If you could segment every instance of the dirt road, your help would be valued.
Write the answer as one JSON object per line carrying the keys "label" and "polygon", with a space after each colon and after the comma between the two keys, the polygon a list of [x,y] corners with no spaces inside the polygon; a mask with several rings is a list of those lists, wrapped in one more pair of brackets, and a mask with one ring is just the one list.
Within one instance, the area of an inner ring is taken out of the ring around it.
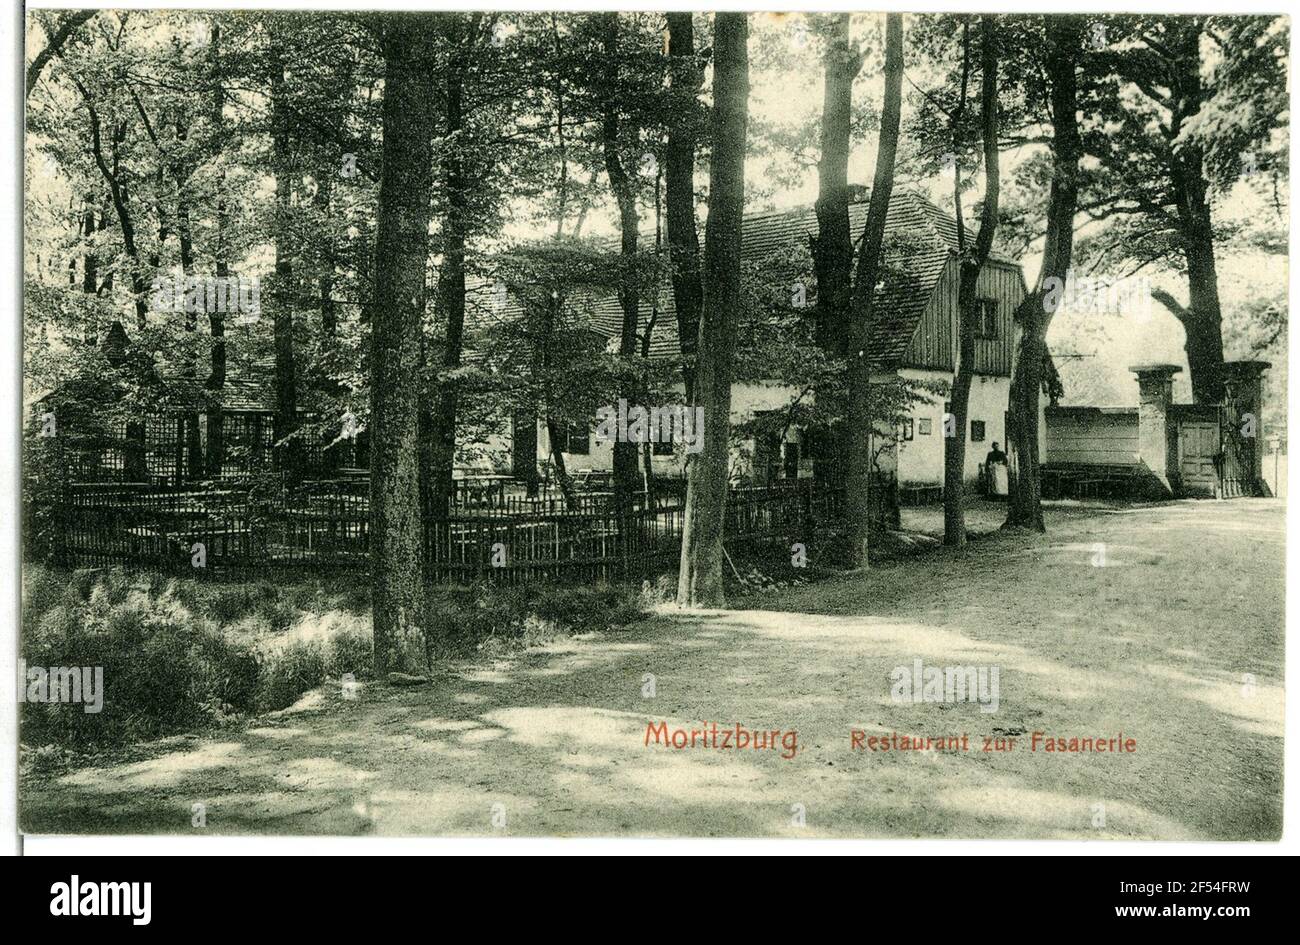
{"label": "dirt road", "polygon": [[[973,543],[963,556],[940,552],[853,576],[739,602],[735,612],[657,615],[617,634],[594,634],[496,663],[453,667],[431,686],[405,689],[369,684],[355,701],[329,686],[233,735],[173,741],[148,760],[81,770],[25,785],[22,825],[29,832],[196,833],[884,836],[1162,838],[1274,838],[1281,830],[1284,509],[1279,501],[1185,502],[1133,509],[1052,509],[1047,536],[993,536]],[[997,710],[972,702],[894,702],[892,671],[922,667],[972,666],[998,669]],[[871,751],[865,745],[894,735],[966,736],[970,750]],[[1134,741],[1132,752],[1047,752],[1043,738],[1113,739]],[[797,750],[736,748],[737,724],[747,732],[796,732]],[[647,743],[647,727],[662,722],[665,732],[697,730],[695,747]],[[702,724],[733,732],[727,748]]]}

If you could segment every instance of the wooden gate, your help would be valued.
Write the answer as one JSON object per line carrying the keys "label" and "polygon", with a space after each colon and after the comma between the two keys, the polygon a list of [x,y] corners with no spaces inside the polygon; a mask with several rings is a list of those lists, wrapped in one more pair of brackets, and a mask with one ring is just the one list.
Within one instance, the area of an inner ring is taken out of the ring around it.
{"label": "wooden gate", "polygon": [[1221,427],[1217,407],[1212,414],[1199,412],[1181,417],[1177,421],[1178,469],[1182,494],[1217,497],[1221,495],[1220,471],[1221,459]]}
{"label": "wooden gate", "polygon": [[1240,416],[1230,403],[1222,408],[1220,422],[1222,459],[1220,471],[1221,483],[1221,495],[1226,498],[1257,495],[1259,486],[1254,479],[1256,439],[1255,418]]}
{"label": "wooden gate", "polygon": [[1256,495],[1259,488],[1254,476],[1255,429],[1245,427],[1231,405],[1176,405],[1179,490],[1182,495],[1227,498]]}

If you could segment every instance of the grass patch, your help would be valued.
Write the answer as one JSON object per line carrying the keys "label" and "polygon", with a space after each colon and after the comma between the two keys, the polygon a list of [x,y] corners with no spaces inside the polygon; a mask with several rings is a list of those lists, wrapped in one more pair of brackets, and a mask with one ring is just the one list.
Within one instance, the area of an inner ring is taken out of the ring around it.
{"label": "grass patch", "polygon": [[[87,713],[84,705],[27,700],[21,707],[21,734],[25,747],[83,752],[236,722],[245,717],[285,707],[328,679],[373,676],[373,649],[368,593],[363,585],[305,580],[282,584],[266,580],[236,583],[119,569],[66,571],[30,564],[25,568],[21,652],[28,668],[89,667],[103,672],[102,709]],[[619,627],[636,619],[645,609],[641,597],[627,588],[601,585],[577,588],[435,587],[428,594],[426,649],[429,662],[499,653],[575,633]]]}
{"label": "grass patch", "polygon": [[565,588],[534,586],[499,588],[484,586],[432,588],[427,599],[426,640],[429,661],[468,657],[479,651],[492,654],[539,644],[554,638],[586,632],[612,630],[632,622],[644,613],[647,607],[641,595],[627,587],[599,584],[592,586]]}

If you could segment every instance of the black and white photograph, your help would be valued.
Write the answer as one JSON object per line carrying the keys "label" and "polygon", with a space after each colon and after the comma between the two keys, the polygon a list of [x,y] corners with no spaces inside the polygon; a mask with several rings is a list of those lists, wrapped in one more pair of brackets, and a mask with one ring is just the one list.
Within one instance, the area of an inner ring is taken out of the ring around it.
{"label": "black and white photograph", "polygon": [[1230,843],[1277,851],[1283,838],[1288,416],[1290,18],[1283,11],[1066,9],[824,9],[290,5],[265,2],[236,7],[31,5],[15,17],[24,73],[12,163],[13,335],[10,536],[17,826],[20,839],[172,838],[196,854],[226,838],[515,841],[717,844],[750,837],[778,853],[851,841],[1016,841],[1023,853]]}

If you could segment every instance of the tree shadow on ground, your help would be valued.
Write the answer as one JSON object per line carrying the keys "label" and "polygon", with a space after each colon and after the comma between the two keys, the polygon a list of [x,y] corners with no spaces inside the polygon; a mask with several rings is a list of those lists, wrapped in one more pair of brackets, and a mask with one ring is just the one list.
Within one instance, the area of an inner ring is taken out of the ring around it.
{"label": "tree shadow on ground", "polygon": [[[1108,837],[1169,839],[1277,837],[1281,821],[1281,585],[1272,581],[1278,548],[1227,527],[1215,545],[1188,542],[1179,522],[1185,511],[1168,506],[1129,516],[1074,517],[1047,536],[997,538],[978,554],[938,555],[742,603],[761,609],[658,614],[622,632],[585,634],[506,659],[454,665],[424,688],[366,685],[355,700],[329,685],[229,736],[201,739],[142,761],[77,771],[24,786],[22,818],[28,832],[484,835]],[[897,703],[890,699],[890,671],[919,659],[927,665],[998,666],[1001,686],[995,714],[970,703]],[[689,729],[705,722],[798,733],[798,752],[669,747],[647,741],[647,724]],[[968,735],[970,750],[878,753],[853,748],[854,729],[874,734]],[[1052,754],[1028,749],[1035,731],[1066,737],[1129,735],[1139,743],[1133,754]],[[1118,549],[1104,568],[1087,563],[1094,541]],[[984,735],[1018,740],[1012,751],[984,752]],[[1253,598],[1237,600],[1241,568],[1254,571]],[[1274,507],[1240,512],[1270,518]]]}

